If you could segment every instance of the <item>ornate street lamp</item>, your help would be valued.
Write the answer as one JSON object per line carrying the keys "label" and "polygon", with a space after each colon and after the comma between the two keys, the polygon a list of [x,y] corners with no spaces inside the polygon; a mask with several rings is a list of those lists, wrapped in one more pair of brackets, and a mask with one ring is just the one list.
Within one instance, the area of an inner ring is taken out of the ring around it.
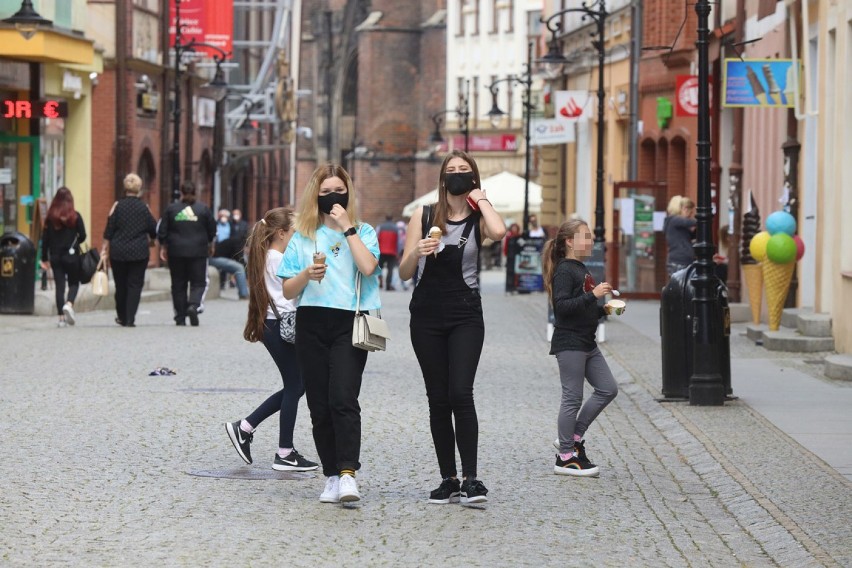
{"label": "ornate street lamp", "polygon": [[532,76],[532,56],[534,43],[529,41],[526,68],[525,74],[518,76],[511,76],[497,80],[486,86],[492,94],[492,109],[486,114],[495,128],[501,123],[503,117],[506,113],[501,110],[497,104],[498,84],[504,82],[524,86],[525,130],[525,176],[523,227],[523,234],[527,235],[529,227],[529,189],[532,151],[530,146],[531,136],[530,132],[532,103],[531,98]]}
{"label": "ornate street lamp", "polygon": [[31,0],[23,0],[20,9],[13,16],[1,20],[5,23],[14,25],[24,38],[28,40],[32,38],[36,32],[39,26],[52,27],[53,22],[41,16],[34,8]]}
{"label": "ornate street lamp", "polygon": [[434,126],[434,130],[430,135],[429,140],[430,144],[439,145],[443,143],[444,139],[440,132],[440,128],[443,116],[450,113],[455,113],[460,121],[461,131],[464,137],[464,151],[469,152],[469,102],[467,90],[469,90],[469,79],[466,83],[466,90],[465,94],[459,94],[459,106],[454,109],[448,109],[434,113],[430,118],[433,122]]}

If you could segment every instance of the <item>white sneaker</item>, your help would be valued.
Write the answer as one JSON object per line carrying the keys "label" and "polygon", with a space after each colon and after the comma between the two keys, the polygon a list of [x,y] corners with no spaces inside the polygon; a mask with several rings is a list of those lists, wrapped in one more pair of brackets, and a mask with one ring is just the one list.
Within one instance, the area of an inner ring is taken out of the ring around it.
{"label": "white sneaker", "polygon": [[67,324],[65,320],[59,320],[57,323],[57,327],[59,328],[63,328],[67,326]]}
{"label": "white sneaker", "polygon": [[360,500],[360,496],[355,478],[350,475],[344,475],[340,477],[339,486],[339,501],[344,502],[354,502]]}
{"label": "white sneaker", "polygon": [[324,491],[320,494],[320,502],[327,503],[338,503],[340,500],[340,477],[335,475],[328,477]]}
{"label": "white sneaker", "polygon": [[63,313],[65,317],[66,324],[73,326],[75,323],[75,313],[72,304],[66,303],[63,307]]}

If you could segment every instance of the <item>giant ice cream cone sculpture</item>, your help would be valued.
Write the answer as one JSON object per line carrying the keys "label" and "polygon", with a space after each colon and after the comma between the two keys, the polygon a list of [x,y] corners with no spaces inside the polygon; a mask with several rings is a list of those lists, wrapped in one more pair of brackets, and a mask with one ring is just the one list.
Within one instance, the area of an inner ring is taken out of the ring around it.
{"label": "giant ice cream cone sculpture", "polygon": [[742,236],[742,243],[740,260],[745,280],[747,284],[749,301],[753,322],[756,326],[760,323],[763,277],[762,270],[758,262],[751,254],[751,243],[755,236],[760,233],[761,220],[759,211],[753,196],[750,193],[750,210],[743,215]]}
{"label": "giant ice cream cone sculpture", "polygon": [[782,315],[793,273],[796,265],[795,261],[784,264],[775,263],[768,259],[761,263],[763,272],[763,278],[766,289],[766,295],[768,310],[769,331],[776,331],[779,329]]}

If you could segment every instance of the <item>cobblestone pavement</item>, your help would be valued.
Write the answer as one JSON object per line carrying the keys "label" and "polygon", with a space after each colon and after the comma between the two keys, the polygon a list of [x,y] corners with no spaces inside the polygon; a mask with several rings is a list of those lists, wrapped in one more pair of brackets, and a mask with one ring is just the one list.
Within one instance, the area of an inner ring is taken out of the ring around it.
{"label": "cobblestone pavement", "polygon": [[[358,477],[363,500],[352,508],[318,503],[322,476],[293,479],[221,479],[189,475],[207,470],[267,473],[277,443],[277,417],[262,425],[253,439],[254,466],[243,466],[226,436],[222,423],[243,417],[282,383],[264,348],[241,340],[246,303],[223,299],[210,302],[198,328],[175,328],[167,302],[144,303],[135,330],[116,327],[109,312],[80,313],[75,328],[56,329],[53,318],[0,316],[0,418],[6,452],[0,470],[0,556],[1,565],[184,566],[267,565],[469,566],[852,566],[852,484],[738,400],[718,409],[659,403],[660,347],[617,320],[608,325],[605,353],[620,384],[621,394],[589,430],[586,447],[603,471],[598,479],[570,479],[552,474],[559,383],[555,359],[547,355],[544,296],[504,296],[498,271],[484,274],[486,342],[475,389],[481,430],[479,473],[491,492],[486,506],[430,505],[424,500],[439,480],[429,429],[425,392],[408,336],[407,293],[384,293],[385,314],[394,335],[388,352],[369,355],[361,398],[363,425],[362,470]],[[306,404],[302,400],[295,439],[299,451],[315,458]],[[175,377],[147,376],[159,365],[177,370]]]}

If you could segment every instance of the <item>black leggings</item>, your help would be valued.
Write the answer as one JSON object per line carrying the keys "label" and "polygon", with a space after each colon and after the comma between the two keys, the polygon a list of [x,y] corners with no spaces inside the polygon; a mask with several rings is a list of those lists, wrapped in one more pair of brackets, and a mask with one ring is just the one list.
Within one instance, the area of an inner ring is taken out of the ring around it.
{"label": "black leggings", "polygon": [[477,292],[472,291],[465,296],[431,301],[424,299],[413,299],[411,305],[411,340],[424,377],[430,412],[430,426],[442,478],[457,476],[455,449],[457,443],[461,460],[463,477],[477,477],[478,420],[473,397],[473,385],[484,340],[484,328],[481,301]]}
{"label": "black leggings", "polygon": [[110,261],[115,285],[115,301],[117,318],[125,325],[134,324],[144,285],[144,278],[148,262],[148,258],[140,260],[132,261]]}
{"label": "black leggings", "polygon": [[275,319],[266,319],[264,325],[263,343],[279,370],[285,388],[271,395],[245,420],[255,428],[267,418],[280,411],[279,448],[293,448],[293,436],[299,401],[304,393],[304,387],[298,368],[294,345],[283,341],[280,336],[279,321]]}
{"label": "black leggings", "polygon": [[[79,264],[79,260],[77,255],[63,255],[59,261],[51,260],[50,264],[53,272],[55,287],[55,297],[58,315],[63,315],[63,307],[66,302],[74,302],[78,292],[80,283]],[[68,295],[66,301],[65,292],[66,278],[68,282]]]}

